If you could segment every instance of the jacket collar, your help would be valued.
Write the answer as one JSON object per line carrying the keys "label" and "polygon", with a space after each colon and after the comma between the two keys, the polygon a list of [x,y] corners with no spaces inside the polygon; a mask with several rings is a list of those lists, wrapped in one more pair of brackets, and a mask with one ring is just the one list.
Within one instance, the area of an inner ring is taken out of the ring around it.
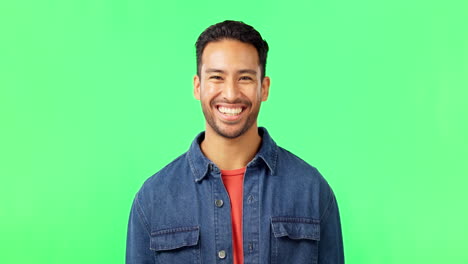
{"label": "jacket collar", "polygon": [[[200,144],[203,140],[205,136],[205,132],[200,132],[196,137],[192,143],[187,153],[188,161],[192,172],[197,182],[203,180],[210,170],[219,170],[216,165],[203,154],[200,147]],[[274,174],[276,168],[278,152],[278,147],[269,134],[265,127],[259,127],[258,130],[259,134],[262,138],[261,146],[259,150],[253,159],[246,165],[249,167],[256,166],[259,162],[263,162],[267,167],[271,175],[275,175]]]}

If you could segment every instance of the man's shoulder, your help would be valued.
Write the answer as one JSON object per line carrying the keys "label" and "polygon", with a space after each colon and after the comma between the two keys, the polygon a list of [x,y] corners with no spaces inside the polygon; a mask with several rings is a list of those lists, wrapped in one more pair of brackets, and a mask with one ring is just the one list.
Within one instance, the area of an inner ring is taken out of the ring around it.
{"label": "man's shoulder", "polygon": [[278,170],[277,172],[281,179],[280,181],[283,186],[291,186],[298,187],[296,186],[309,187],[313,194],[323,198],[320,199],[320,208],[323,208],[324,204],[329,200],[333,193],[331,188],[327,181],[322,175],[316,167],[310,164],[298,156],[283,148],[278,147]]}
{"label": "man's shoulder", "polygon": [[143,184],[140,191],[147,189],[153,189],[157,186],[161,186],[167,184],[171,181],[178,180],[174,178],[180,176],[188,174],[189,170],[190,170],[189,165],[187,161],[187,151],[170,162],[162,168],[147,179]]}
{"label": "man's shoulder", "polygon": [[302,171],[313,174],[318,174],[318,172],[317,168],[312,165],[301,158],[295,154],[286,149],[279,146],[278,147],[278,165],[279,169],[283,169],[286,168],[290,170],[292,169],[293,170]]}

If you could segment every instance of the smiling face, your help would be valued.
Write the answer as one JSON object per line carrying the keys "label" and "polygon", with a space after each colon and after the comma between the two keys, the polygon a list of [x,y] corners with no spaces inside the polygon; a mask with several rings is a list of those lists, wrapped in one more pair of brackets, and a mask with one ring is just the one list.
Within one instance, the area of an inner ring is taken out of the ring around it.
{"label": "smiling face", "polygon": [[252,45],[235,40],[226,39],[207,44],[203,52],[200,71],[200,76],[196,75],[194,78],[194,94],[195,98],[201,101],[202,109],[207,123],[206,130],[212,130],[222,137],[229,138],[236,138],[242,135],[250,129],[257,129],[257,118],[261,102],[267,100],[270,81],[268,77],[264,77],[263,82],[261,79],[261,69],[256,48]]}

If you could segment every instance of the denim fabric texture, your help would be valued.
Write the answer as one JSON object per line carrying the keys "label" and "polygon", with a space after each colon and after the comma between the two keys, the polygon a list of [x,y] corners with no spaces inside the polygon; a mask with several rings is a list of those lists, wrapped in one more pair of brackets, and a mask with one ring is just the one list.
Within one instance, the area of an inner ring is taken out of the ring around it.
{"label": "denim fabric texture", "polygon": [[[344,263],[342,237],[339,213],[335,196],[327,182],[316,169],[286,150],[276,145],[265,128],[258,128],[262,139],[261,147],[252,161],[248,163],[244,178],[243,201],[243,244],[245,264],[289,264],[339,264]],[[131,264],[167,263],[176,264],[201,263],[205,264],[224,263],[232,263],[232,238],[230,200],[221,178],[220,168],[203,155],[199,145],[205,137],[203,131],[195,139],[187,152],[180,156],[147,180],[136,195],[132,206],[128,225],[126,263]]]}

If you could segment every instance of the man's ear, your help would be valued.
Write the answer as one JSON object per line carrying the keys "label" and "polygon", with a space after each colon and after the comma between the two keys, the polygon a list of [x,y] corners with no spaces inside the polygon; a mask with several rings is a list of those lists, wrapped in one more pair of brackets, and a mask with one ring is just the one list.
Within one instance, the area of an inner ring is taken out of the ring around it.
{"label": "man's ear", "polygon": [[261,86],[261,97],[262,101],[266,101],[268,98],[269,94],[270,82],[270,78],[266,76],[263,79]]}
{"label": "man's ear", "polygon": [[193,80],[194,97],[198,100],[200,100],[200,79],[198,75],[196,75],[198,74],[194,75]]}

